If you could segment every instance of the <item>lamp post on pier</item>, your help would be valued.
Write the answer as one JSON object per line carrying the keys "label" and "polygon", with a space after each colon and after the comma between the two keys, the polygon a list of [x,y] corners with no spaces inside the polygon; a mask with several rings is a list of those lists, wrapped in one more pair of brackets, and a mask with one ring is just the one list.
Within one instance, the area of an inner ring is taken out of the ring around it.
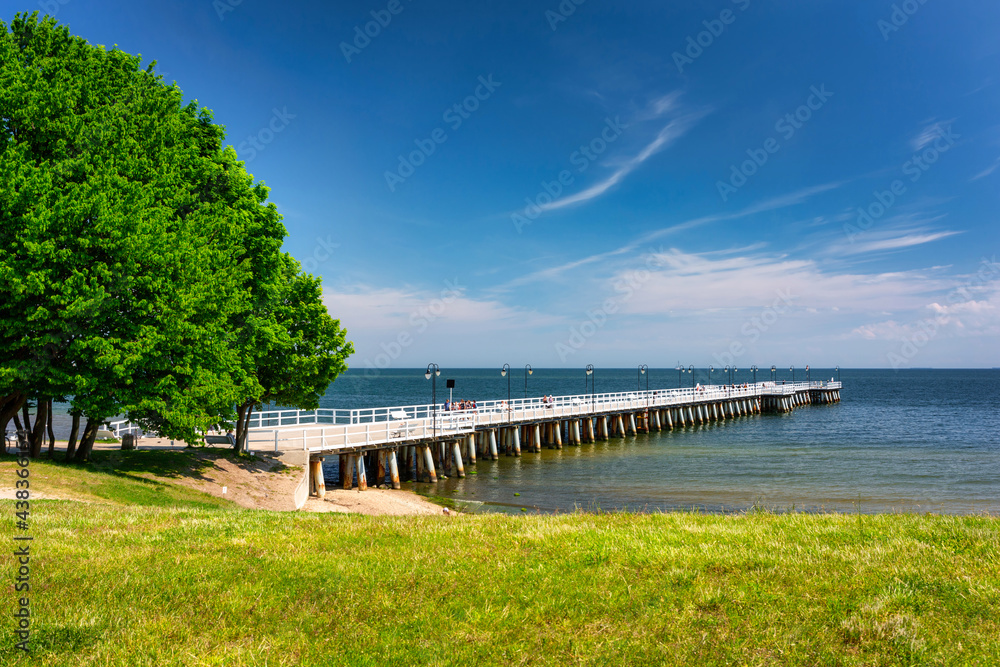
{"label": "lamp post on pier", "polygon": [[710,387],[713,383],[713,380],[714,366],[710,364],[709,371],[709,382],[707,383]]}
{"label": "lamp post on pier", "polygon": [[795,366],[791,364],[790,369],[792,377],[792,382],[794,385],[795,381]]}
{"label": "lamp post on pier", "polygon": [[837,378],[838,384],[840,381],[840,370],[839,366],[840,365],[836,366],[835,370],[837,374]]}
{"label": "lamp post on pier", "polygon": [[644,364],[638,366],[637,379],[637,391],[641,391],[641,376],[646,374],[646,402],[648,408],[649,400],[649,394],[648,396],[649,387],[648,366]]}
{"label": "lamp post on pier", "polygon": [[594,410],[596,387],[595,389],[596,379],[595,370],[593,364],[588,364],[585,368],[585,389],[586,387],[586,379],[589,378],[591,379],[590,385],[591,383],[592,411]]}
{"label": "lamp post on pier", "polygon": [[682,388],[682,376],[684,369],[678,360],[678,362],[676,369],[678,372],[678,389]]}
{"label": "lamp post on pier", "polygon": [[525,400],[528,396],[527,384],[528,378],[529,375],[533,374],[533,370],[530,364],[526,364],[525,369],[524,392]]}
{"label": "lamp post on pier", "polygon": [[510,376],[510,368],[509,364],[505,363],[501,370],[501,376],[507,378],[508,398],[506,408],[507,416],[510,423],[511,419],[511,399]]}
{"label": "lamp post on pier", "polygon": [[805,368],[807,375],[807,382],[811,382],[810,367],[808,364]]}
{"label": "lamp post on pier", "polygon": [[750,370],[753,372],[753,381],[756,386],[756,374],[759,369],[756,365],[753,365]]}
{"label": "lamp post on pier", "polygon": [[425,373],[425,379],[432,379],[432,406],[433,416],[432,420],[433,428],[433,436],[436,441],[437,421],[436,388],[436,378],[441,374],[440,367],[434,363],[429,363]]}
{"label": "lamp post on pier", "polygon": [[694,371],[693,365],[689,365],[688,369],[688,373],[692,374],[691,375],[692,389],[694,389],[695,385],[695,378],[694,380],[693,369]]}
{"label": "lamp post on pier", "polygon": [[776,383],[776,366],[772,364],[771,371],[771,379],[772,383]]}

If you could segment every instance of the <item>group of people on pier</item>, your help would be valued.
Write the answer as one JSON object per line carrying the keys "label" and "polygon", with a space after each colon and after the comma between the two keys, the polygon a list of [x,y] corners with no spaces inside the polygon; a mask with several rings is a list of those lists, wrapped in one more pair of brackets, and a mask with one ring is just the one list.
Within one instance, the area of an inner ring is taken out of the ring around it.
{"label": "group of people on pier", "polygon": [[477,405],[475,400],[463,400],[457,401],[445,400],[444,405],[444,411],[473,411],[477,410]]}

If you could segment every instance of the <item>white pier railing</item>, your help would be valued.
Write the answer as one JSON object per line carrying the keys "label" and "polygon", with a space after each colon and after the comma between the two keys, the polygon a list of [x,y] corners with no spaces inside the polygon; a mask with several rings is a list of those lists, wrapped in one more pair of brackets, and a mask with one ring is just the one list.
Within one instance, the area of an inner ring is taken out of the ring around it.
{"label": "white pier railing", "polygon": [[612,413],[772,395],[784,396],[812,389],[840,390],[840,382],[809,382],[785,383],[761,382],[742,385],[713,385],[674,389],[577,395],[554,397],[547,401],[542,397],[477,402],[476,409],[444,411],[443,406],[430,404],[347,410],[319,409],[310,411],[292,410],[269,410],[252,415],[249,437],[252,448],[301,449],[312,451],[351,450],[467,434],[483,428]]}

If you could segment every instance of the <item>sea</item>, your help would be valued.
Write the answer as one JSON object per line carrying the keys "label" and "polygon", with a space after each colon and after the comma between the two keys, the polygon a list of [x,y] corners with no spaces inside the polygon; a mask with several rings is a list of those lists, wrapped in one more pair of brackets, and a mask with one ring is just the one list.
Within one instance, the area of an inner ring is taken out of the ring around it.
{"label": "sea", "polygon": [[[436,484],[408,483],[419,493],[445,498],[470,512],[672,511],[676,510],[730,513],[759,510],[814,512],[1000,514],[1000,370],[881,370],[809,368],[809,380],[842,380],[841,403],[800,407],[788,414],[752,416],[535,453],[466,465],[467,477],[443,479]],[[451,396],[456,400],[578,394],[655,389],[730,382],[725,370],[698,369],[680,374],[676,369],[596,369],[590,379],[583,370],[514,368],[504,377],[498,369],[443,369],[432,384],[422,369],[350,370],[338,378],[321,401],[321,407],[352,408],[425,404]],[[753,382],[753,374],[741,368],[732,379],[736,383]],[[790,367],[774,372],[776,381],[793,380]],[[336,480],[336,457],[328,457],[327,475]],[[773,379],[770,367],[756,374],[758,381]],[[806,380],[806,369],[794,369],[794,380]],[[454,380],[454,389],[446,389],[447,379]]]}

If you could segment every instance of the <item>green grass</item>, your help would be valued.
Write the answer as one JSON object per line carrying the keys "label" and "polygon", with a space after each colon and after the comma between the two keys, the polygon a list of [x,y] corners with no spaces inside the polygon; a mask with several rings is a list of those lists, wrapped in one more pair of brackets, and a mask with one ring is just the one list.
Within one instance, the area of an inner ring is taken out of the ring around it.
{"label": "green grass", "polygon": [[[65,463],[60,460],[62,453],[54,462],[43,458],[30,461],[31,487],[33,491],[97,502],[108,502],[126,505],[201,508],[206,509],[236,507],[233,503],[196,490],[169,483],[169,478],[177,478],[185,471],[196,473],[213,467],[211,462],[199,459],[193,452],[160,450],[99,450],[93,452],[91,462],[85,464]],[[13,486],[13,472],[16,466],[14,455],[0,455],[0,474],[11,480],[9,486]]]}
{"label": "green grass", "polygon": [[[817,665],[1000,664],[1000,537],[997,520],[985,517],[891,515],[873,516],[752,513],[743,516],[590,514],[551,516],[368,517],[344,515],[115,506],[39,500],[33,504],[34,652],[28,660],[15,655],[10,614],[4,613],[0,635],[0,663],[34,665],[474,665],[545,664]],[[0,509],[13,517],[13,503],[5,500]]]}

